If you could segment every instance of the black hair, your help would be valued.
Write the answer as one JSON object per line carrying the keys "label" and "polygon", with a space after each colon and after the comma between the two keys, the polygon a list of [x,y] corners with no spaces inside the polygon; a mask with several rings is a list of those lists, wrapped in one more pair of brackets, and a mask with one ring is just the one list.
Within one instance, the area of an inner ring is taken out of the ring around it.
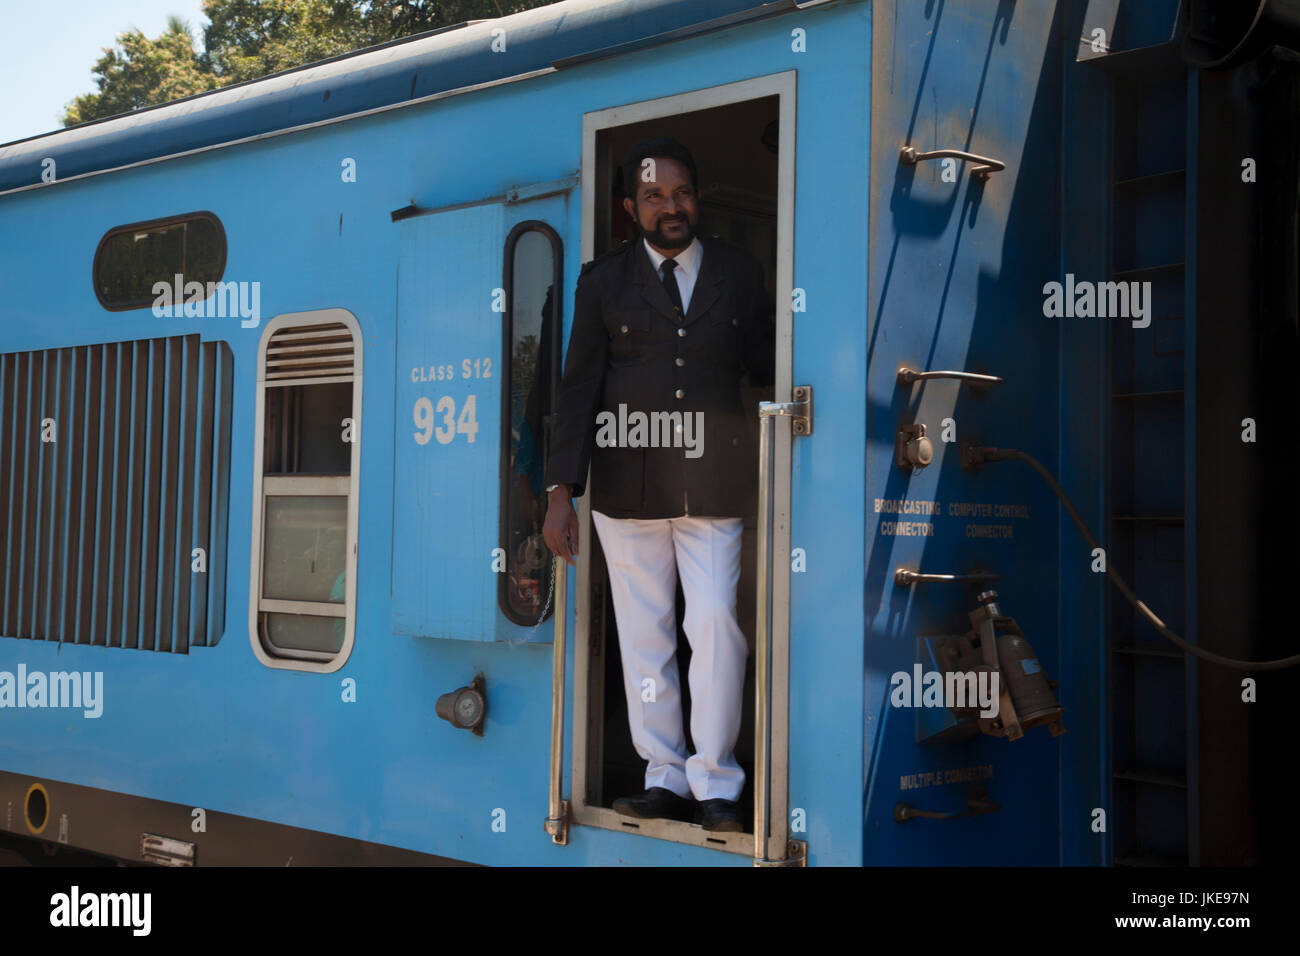
{"label": "black hair", "polygon": [[677,141],[667,137],[659,137],[636,144],[626,153],[620,165],[623,194],[635,202],[642,161],[648,157],[673,159],[682,163],[689,173],[692,187],[698,190],[697,171],[694,161],[689,151]]}

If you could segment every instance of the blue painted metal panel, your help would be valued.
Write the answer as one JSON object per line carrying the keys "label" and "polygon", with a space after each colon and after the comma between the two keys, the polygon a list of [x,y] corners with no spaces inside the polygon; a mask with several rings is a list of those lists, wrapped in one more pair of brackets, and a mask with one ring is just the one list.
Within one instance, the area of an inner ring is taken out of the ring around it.
{"label": "blue painted metal panel", "polygon": [[[864,442],[867,411],[867,352],[869,215],[880,199],[864,186],[865,157],[871,155],[871,61],[874,3],[806,13],[776,25],[767,61],[773,69],[798,69],[795,206],[794,287],[806,291],[808,312],[794,314],[792,384],[815,387],[814,435],[792,440],[791,547],[804,549],[808,570],[790,574],[790,677],[789,808],[806,816],[806,833],[792,832],[792,838],[806,840],[812,865],[858,865],[862,863],[862,798],[865,769],[862,743],[864,606],[859,593],[848,584],[864,574],[861,541],[848,531],[863,527],[862,481],[870,469],[870,448]],[[810,52],[790,54],[790,31],[798,25],[806,30]],[[778,553],[775,566],[788,559]]]}
{"label": "blue painted metal panel", "polygon": [[424,216],[399,223],[400,242],[395,387],[394,485],[392,630],[398,634],[488,641],[494,637],[496,582],[492,571],[493,553],[497,546],[500,454],[501,312],[493,309],[500,280],[503,241],[501,205],[491,204]]}
{"label": "blue painted metal panel", "polygon": [[[992,463],[976,474],[961,469],[961,442],[1019,448],[1050,464],[1056,458],[1057,372],[1041,356],[1057,354],[1057,323],[1044,317],[1042,285],[1061,278],[1058,268],[1061,29],[1054,4],[939,4],[877,5],[873,69],[872,182],[871,315],[868,343],[865,606],[867,611],[864,734],[869,770],[865,804],[865,863],[1051,864],[1058,861],[1060,744],[1044,726],[1013,742],[982,735],[965,743],[918,743],[918,717],[890,702],[896,674],[930,667],[924,638],[968,631],[973,593],[954,583],[895,588],[892,573],[901,566],[933,573],[997,572],[1001,610],[1018,621],[1050,676],[1067,684],[1057,637],[1056,499],[1036,475],[1019,463]],[[957,148],[1002,160],[1008,167],[981,186],[961,164],[949,180],[937,160],[911,167],[900,164],[897,150],[906,144],[922,150]],[[940,379],[900,389],[895,374],[902,364],[923,370],[955,369],[1003,376],[1004,382],[982,395]],[[926,423],[935,461],[912,475],[894,464],[894,439],[901,425]],[[965,810],[969,784],[980,784],[1001,810],[963,819],[894,821],[896,803],[944,813]],[[1086,567],[1086,550],[1073,550],[1071,573]],[[1064,714],[1069,733],[1089,732]],[[951,418],[950,443],[941,433]]]}
{"label": "blue painted metal panel", "polygon": [[[497,599],[499,528],[500,410],[508,357],[502,354],[503,299],[500,294],[506,237],[516,223],[526,220],[546,221],[563,237],[570,202],[562,195],[520,203],[496,203],[425,215],[400,222],[395,393],[396,411],[394,509],[392,632],[398,634],[467,640],[550,641],[551,628],[522,627],[504,617]],[[473,399],[473,431],[460,428],[467,402]]]}

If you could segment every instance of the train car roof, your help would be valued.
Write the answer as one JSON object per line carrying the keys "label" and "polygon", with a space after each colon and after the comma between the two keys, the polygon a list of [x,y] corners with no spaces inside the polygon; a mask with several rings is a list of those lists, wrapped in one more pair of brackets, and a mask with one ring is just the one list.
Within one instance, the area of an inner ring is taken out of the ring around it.
{"label": "train car roof", "polygon": [[[468,22],[163,104],[0,145],[0,192],[49,185],[42,181],[43,161],[53,158],[58,181],[401,104],[541,71],[547,71],[812,4],[786,0],[568,0],[497,19]],[[492,53],[493,30],[506,29],[506,51]]]}

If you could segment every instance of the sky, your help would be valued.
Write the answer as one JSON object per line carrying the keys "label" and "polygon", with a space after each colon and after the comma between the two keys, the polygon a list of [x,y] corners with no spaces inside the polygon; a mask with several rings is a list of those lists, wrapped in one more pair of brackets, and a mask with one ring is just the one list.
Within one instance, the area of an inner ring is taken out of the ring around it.
{"label": "sky", "polygon": [[62,128],[59,118],[63,108],[78,95],[96,91],[92,71],[104,48],[113,46],[117,35],[134,27],[153,38],[163,32],[168,15],[176,15],[189,22],[192,33],[199,37],[205,20],[201,11],[201,0],[17,0],[0,0],[0,144]]}

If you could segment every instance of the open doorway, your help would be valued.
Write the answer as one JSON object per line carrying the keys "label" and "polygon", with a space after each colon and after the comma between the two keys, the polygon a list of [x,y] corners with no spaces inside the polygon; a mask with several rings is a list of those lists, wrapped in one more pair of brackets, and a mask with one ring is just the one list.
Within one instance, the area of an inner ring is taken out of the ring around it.
{"label": "open doorway", "polygon": [[[776,298],[778,275],[782,96],[772,94],[596,128],[586,145],[584,172],[594,192],[584,225],[584,260],[598,256],[625,240],[636,239],[636,227],[623,208],[617,164],[629,147],[642,140],[666,135],[684,144],[692,152],[699,174],[700,236],[715,236],[747,251],[762,265],[768,292]],[[740,798],[744,833],[711,833],[696,826],[665,820],[634,820],[618,816],[610,808],[614,799],[643,791],[646,765],[633,746],[629,729],[616,619],[601,545],[585,509],[581,509],[588,555],[579,574],[574,797],[577,821],[745,853],[753,842],[755,723],[756,514],[745,516],[736,615],[749,647],[736,758],[745,772],[746,784]],[[688,677],[692,648],[682,628],[684,601],[679,580],[677,591],[677,665],[680,675],[683,727],[689,753],[695,752],[690,730],[691,701]],[[754,387],[742,380],[741,402],[756,413],[748,420],[756,448],[758,437],[757,405],[773,398],[773,387]],[[777,381],[783,380],[778,360]]]}

